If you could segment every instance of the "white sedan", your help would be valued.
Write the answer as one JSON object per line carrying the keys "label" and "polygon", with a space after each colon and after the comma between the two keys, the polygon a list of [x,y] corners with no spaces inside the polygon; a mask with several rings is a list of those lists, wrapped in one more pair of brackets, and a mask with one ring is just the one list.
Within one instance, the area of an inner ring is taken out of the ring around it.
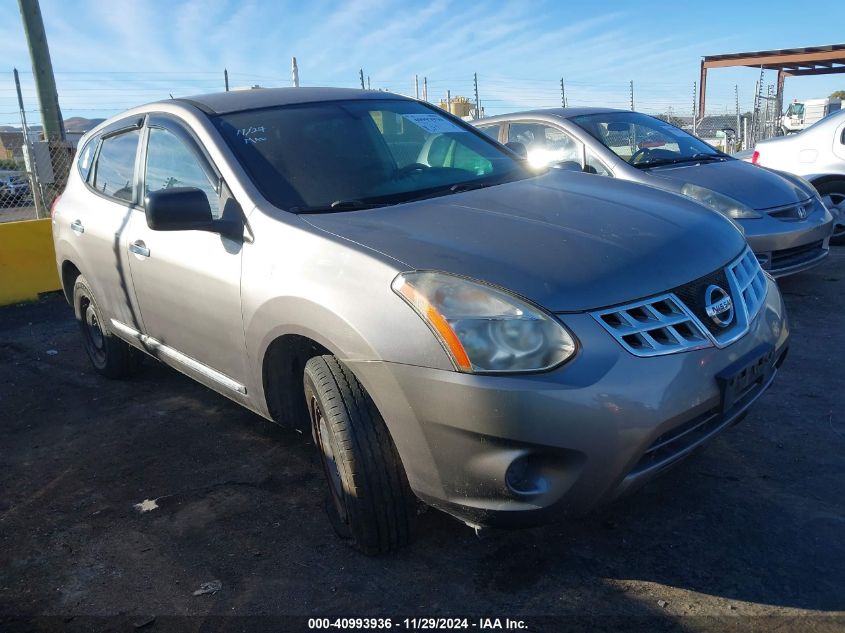
{"label": "white sedan", "polygon": [[753,152],[744,152],[736,156],[762,166],[799,175],[812,183],[820,193],[823,201],[835,218],[833,239],[840,243],[845,242],[845,110],[841,110],[826,117],[799,133],[757,142]]}

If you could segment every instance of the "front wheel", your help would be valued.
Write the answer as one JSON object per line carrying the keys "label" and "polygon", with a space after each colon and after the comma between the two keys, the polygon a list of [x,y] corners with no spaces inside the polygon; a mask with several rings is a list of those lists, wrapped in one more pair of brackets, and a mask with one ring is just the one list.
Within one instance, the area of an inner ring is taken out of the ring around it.
{"label": "front wheel", "polygon": [[815,186],[823,202],[834,217],[835,224],[831,239],[831,243],[838,244],[845,244],[845,181],[830,181]]}
{"label": "front wheel", "polygon": [[410,541],[416,508],[416,502],[397,452],[383,419],[369,396],[350,370],[333,356],[325,355],[310,359],[304,369],[304,390],[311,421],[313,437],[319,452],[328,488],[327,510],[336,532],[365,554],[374,555],[399,549]]}
{"label": "front wheel", "polygon": [[73,295],[73,304],[76,318],[80,326],[85,350],[95,370],[108,378],[122,378],[134,374],[138,369],[141,361],[142,353],[112,334],[105,323],[88,284],[84,276],[79,275],[75,281]]}

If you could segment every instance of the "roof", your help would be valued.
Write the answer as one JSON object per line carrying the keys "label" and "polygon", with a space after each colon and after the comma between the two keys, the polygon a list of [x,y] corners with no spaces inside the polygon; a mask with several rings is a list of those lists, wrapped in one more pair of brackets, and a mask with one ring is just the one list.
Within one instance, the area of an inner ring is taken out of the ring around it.
{"label": "roof", "polygon": [[788,76],[797,76],[836,73],[845,72],[845,44],[833,44],[824,46],[783,49],[713,55],[703,57],[702,66],[706,68],[741,66],[783,71]]}
{"label": "roof", "polygon": [[10,149],[13,147],[17,149],[23,144],[23,136],[22,131],[13,132],[9,131],[0,132],[0,146]]}
{"label": "roof", "polygon": [[485,122],[493,122],[511,119],[517,116],[521,117],[528,116],[539,116],[563,118],[569,118],[582,115],[587,115],[618,112],[630,112],[630,110],[626,110],[598,107],[572,107],[570,108],[547,108],[522,111],[486,117],[482,120]]}
{"label": "roof", "polygon": [[290,88],[265,88],[204,94],[172,99],[172,101],[188,103],[195,106],[209,114],[224,114],[239,111],[285,105],[343,100],[380,99],[408,99],[399,95],[382,91],[336,88],[312,87]]}

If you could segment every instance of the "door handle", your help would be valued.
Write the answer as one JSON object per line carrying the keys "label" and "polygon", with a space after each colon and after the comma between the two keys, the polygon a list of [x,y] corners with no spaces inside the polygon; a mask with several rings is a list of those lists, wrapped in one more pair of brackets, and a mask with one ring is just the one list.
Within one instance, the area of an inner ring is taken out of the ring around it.
{"label": "door handle", "polygon": [[80,220],[74,220],[70,225],[71,230],[72,230],[77,233],[80,234],[84,233],[84,227]]}
{"label": "door handle", "polygon": [[129,244],[129,248],[130,252],[134,253],[143,257],[150,257],[150,251],[142,240],[137,240],[134,242]]}

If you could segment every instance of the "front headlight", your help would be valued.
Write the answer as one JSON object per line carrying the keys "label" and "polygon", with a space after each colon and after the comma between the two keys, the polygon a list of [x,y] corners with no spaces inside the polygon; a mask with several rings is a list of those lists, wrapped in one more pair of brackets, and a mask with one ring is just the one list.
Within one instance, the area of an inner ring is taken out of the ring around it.
{"label": "front headlight", "polygon": [[682,194],[695,200],[733,219],[743,219],[760,218],[762,215],[749,207],[729,197],[712,190],[694,184],[686,183],[681,190]]}
{"label": "front headlight", "polygon": [[430,327],[450,355],[457,369],[469,373],[535,371],[552,368],[574,355],[576,348],[575,339],[557,319],[512,295],[481,283],[444,273],[426,271],[402,273],[392,282],[392,289],[410,305]]}

